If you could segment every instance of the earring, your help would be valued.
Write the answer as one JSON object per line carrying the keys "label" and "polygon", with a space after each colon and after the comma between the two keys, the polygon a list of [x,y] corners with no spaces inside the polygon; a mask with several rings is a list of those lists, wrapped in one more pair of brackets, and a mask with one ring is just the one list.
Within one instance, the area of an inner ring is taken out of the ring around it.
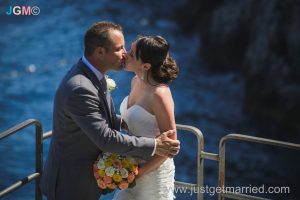
{"label": "earring", "polygon": [[142,70],[141,80],[144,81],[145,72],[146,71]]}

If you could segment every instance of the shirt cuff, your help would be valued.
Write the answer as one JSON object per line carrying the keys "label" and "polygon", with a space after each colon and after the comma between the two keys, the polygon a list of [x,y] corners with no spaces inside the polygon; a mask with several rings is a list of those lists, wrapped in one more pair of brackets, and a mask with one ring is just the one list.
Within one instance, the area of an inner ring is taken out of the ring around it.
{"label": "shirt cuff", "polygon": [[154,147],[153,151],[151,155],[152,156],[154,156],[156,151],[156,147],[157,143],[155,138],[154,142],[155,140]]}

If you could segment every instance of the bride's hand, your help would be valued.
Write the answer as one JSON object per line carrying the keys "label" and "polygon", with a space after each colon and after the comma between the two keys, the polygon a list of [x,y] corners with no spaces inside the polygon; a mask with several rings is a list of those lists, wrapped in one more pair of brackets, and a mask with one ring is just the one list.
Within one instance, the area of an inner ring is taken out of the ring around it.
{"label": "bride's hand", "polygon": [[142,166],[140,166],[138,170],[138,176],[137,174],[136,179],[138,179],[144,175],[144,171]]}
{"label": "bride's hand", "polygon": [[167,156],[171,158],[172,158],[178,154],[180,147],[180,142],[177,140],[170,139],[169,137],[175,134],[175,132],[174,130],[170,130],[168,131],[163,133],[156,138],[156,149],[155,154],[162,156]]}

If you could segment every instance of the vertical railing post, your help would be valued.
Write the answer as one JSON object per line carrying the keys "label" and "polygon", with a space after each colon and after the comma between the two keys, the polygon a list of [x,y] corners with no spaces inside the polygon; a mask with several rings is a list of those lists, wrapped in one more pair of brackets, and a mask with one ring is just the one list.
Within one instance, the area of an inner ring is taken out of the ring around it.
{"label": "vertical railing post", "polygon": [[[225,142],[222,138],[219,144],[219,173],[218,182],[218,186],[223,190],[223,189],[225,185]],[[218,194],[218,200],[224,200],[224,197],[222,197],[222,193],[225,191],[221,191],[222,192]]]}
{"label": "vertical railing post", "polygon": [[202,132],[198,129],[194,127],[186,125],[178,124],[176,124],[177,129],[191,132],[196,135],[198,144],[197,155],[197,184],[193,185],[195,186],[190,187],[191,190],[195,189],[194,193],[198,192],[197,193],[197,200],[203,200],[203,197],[204,195],[201,189],[203,187],[204,181],[203,173],[204,165],[204,158],[202,157],[202,153],[204,149],[204,138]]}
{"label": "vertical railing post", "polygon": [[204,195],[201,191],[202,186],[203,188],[204,180],[204,160],[202,156],[202,153],[204,149],[204,139],[202,133],[198,130],[201,134],[198,134],[198,138],[197,136],[198,142],[198,158],[197,167],[199,171],[198,173],[197,182],[197,187],[199,188],[195,188],[197,191],[197,198],[198,200],[202,200],[204,199]]}
{"label": "vertical railing post", "polygon": [[35,185],[35,199],[38,200],[42,200],[42,193],[40,187],[40,182],[42,173],[43,153],[43,144],[42,137],[43,133],[42,129],[42,125],[40,122],[36,121],[35,123],[36,139],[36,172],[40,174],[40,176],[36,178]]}

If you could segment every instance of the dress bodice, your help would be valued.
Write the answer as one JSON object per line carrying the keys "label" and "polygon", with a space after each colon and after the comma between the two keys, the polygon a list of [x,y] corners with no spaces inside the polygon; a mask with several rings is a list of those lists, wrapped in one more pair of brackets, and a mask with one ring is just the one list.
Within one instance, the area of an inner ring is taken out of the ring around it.
{"label": "dress bodice", "polygon": [[[132,188],[128,188],[124,190],[120,190],[115,193],[113,200],[154,200],[173,200],[174,198],[173,189],[174,191],[175,173],[175,168],[173,159],[169,158],[156,169],[152,171],[136,180],[136,186]],[[134,105],[128,108],[128,95],[122,102],[120,107],[120,111],[121,115],[126,122],[129,129],[129,133],[136,136],[153,137],[159,134],[159,130],[157,122],[156,117],[139,105]]]}
{"label": "dress bodice", "polygon": [[157,118],[142,107],[142,106],[138,105],[134,105],[129,108],[128,107],[128,97],[129,96],[125,97],[120,106],[120,111],[121,115],[127,124],[129,129],[129,134],[132,135],[139,136],[155,138],[160,133],[156,119]]}

